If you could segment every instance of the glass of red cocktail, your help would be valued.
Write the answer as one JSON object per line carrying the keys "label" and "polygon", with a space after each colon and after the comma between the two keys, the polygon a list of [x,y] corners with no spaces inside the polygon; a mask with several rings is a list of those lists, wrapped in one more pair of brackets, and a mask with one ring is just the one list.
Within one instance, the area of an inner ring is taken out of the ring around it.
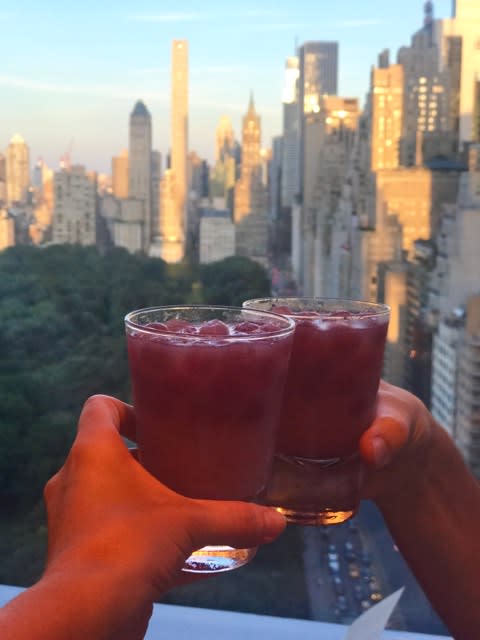
{"label": "glass of red cocktail", "polygon": [[383,363],[384,350],[389,318],[389,309],[386,305],[347,300],[308,298],[269,298],[245,301],[244,308],[273,311],[294,320],[296,325],[293,345],[283,402],[272,473],[263,497],[263,502],[276,507],[292,522],[315,525],[340,523],[353,516],[358,507],[360,488],[364,470],[358,452],[358,443],[362,434],[372,422]]}
{"label": "glass of red cocktail", "polygon": [[[170,306],[138,310],[130,313],[125,317],[130,372],[137,429],[138,456],[142,465],[172,490],[191,498],[254,501],[265,486],[272,462],[282,394],[286,378],[295,325],[292,320],[269,313],[230,307],[194,306]],[[254,556],[256,550],[209,546],[197,551],[188,560],[183,570],[203,573],[229,570],[245,564]]]}

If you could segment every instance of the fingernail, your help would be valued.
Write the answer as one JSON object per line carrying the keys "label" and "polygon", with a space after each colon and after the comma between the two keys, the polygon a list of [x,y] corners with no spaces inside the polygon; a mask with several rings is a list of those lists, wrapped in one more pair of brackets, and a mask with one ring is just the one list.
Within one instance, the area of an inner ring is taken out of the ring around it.
{"label": "fingernail", "polygon": [[285,528],[286,524],[286,520],[284,516],[273,508],[269,508],[264,510],[263,516],[264,520],[264,542],[267,543],[271,542],[279,536]]}
{"label": "fingernail", "polygon": [[389,463],[390,459],[390,454],[388,448],[384,439],[380,437],[374,437],[372,441],[372,445],[374,454],[374,460],[376,468],[383,468]]}

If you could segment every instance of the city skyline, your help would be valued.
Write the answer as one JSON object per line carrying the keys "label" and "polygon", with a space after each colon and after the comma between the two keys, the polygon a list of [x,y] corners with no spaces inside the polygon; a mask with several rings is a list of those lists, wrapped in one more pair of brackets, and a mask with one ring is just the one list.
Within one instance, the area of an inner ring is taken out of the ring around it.
{"label": "city skyline", "polygon": [[[188,40],[190,52],[190,147],[211,162],[214,158],[215,130],[222,115],[230,116],[237,140],[241,134],[241,122],[252,90],[257,109],[262,119],[262,146],[271,147],[272,137],[281,133],[282,112],[281,103],[285,60],[306,40],[333,40],[339,42],[339,94],[358,98],[363,105],[369,81],[370,69],[382,49],[389,47],[394,57],[399,46],[409,43],[411,34],[422,25],[423,1],[407,0],[398,6],[387,6],[378,0],[369,0],[360,4],[346,0],[332,12],[327,3],[304,0],[294,5],[265,2],[260,10],[249,0],[240,8],[226,7],[216,0],[203,7],[195,0],[182,3],[181,10],[172,2],[155,3],[144,0],[131,7],[119,2],[113,10],[87,1],[79,11],[54,1],[45,8],[25,0],[12,9],[0,10],[0,25],[4,28],[1,44],[4,62],[0,82],[3,97],[1,111],[0,143],[5,149],[14,133],[20,133],[30,147],[32,163],[41,155],[52,168],[57,168],[61,155],[70,148],[73,161],[102,172],[110,172],[111,158],[128,146],[128,116],[137,100],[143,100],[152,114],[153,147],[165,154],[170,146],[170,49],[172,40],[182,38]],[[438,0],[435,4],[435,18],[451,15],[451,0]]]}

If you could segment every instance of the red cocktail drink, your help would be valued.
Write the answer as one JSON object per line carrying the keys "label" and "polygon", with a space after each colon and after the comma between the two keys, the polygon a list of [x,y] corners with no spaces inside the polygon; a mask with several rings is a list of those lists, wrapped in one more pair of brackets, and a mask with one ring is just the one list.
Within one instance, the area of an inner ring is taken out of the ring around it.
{"label": "red cocktail drink", "polygon": [[137,437],[140,461],[146,469],[174,491],[193,498],[252,500],[264,489],[271,466],[284,386],[293,337],[294,322],[272,314],[222,307],[165,307],[134,312],[126,317],[129,361],[137,426]]}
{"label": "red cocktail drink", "polygon": [[358,492],[360,465],[357,454],[359,439],[374,418],[375,404],[382,368],[385,342],[390,312],[386,306],[359,302],[334,300],[302,299],[250,300],[244,304],[247,308],[268,309],[292,318],[296,324],[294,341],[282,408],[274,469],[266,496],[268,502],[283,507],[292,521],[319,523],[340,522],[351,516],[357,506],[351,500]]}

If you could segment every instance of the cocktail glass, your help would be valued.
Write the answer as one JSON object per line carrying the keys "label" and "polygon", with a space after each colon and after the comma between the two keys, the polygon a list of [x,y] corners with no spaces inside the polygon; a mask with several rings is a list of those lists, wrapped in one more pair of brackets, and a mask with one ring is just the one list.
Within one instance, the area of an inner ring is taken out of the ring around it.
{"label": "cocktail glass", "polygon": [[[169,306],[132,311],[125,319],[130,372],[137,429],[138,458],[143,466],[169,488],[190,498],[254,501],[265,487],[272,461],[282,395],[287,373],[295,325],[292,320],[273,314],[231,307],[197,306]],[[243,565],[255,555],[256,549],[209,546],[196,551],[187,561],[184,571],[207,573],[230,570]]]}
{"label": "cocktail glass", "polygon": [[357,511],[364,470],[358,451],[358,441],[373,419],[383,360],[390,310],[386,305],[347,300],[308,298],[268,298],[245,301],[244,308],[273,311],[294,320],[296,324],[294,341],[284,396],[272,473],[262,499],[265,504],[274,506],[285,515],[290,522],[308,525],[324,525],[340,523],[352,517]]}

